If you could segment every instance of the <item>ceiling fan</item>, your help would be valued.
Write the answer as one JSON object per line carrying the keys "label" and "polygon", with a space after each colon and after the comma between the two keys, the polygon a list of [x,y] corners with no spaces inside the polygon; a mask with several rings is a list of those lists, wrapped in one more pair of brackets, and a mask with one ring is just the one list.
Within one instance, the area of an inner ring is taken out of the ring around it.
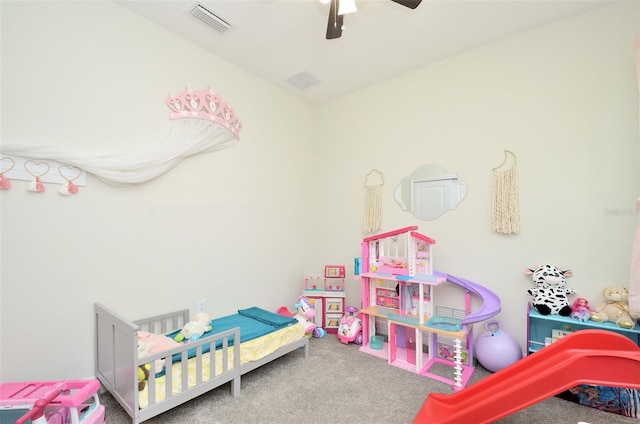
{"label": "ceiling fan", "polygon": [[[327,30],[326,35],[326,39],[336,39],[341,37],[343,28],[344,14],[350,13],[356,11],[354,0],[342,0],[345,5],[349,4],[349,7],[345,9],[341,8],[341,0],[331,0]],[[420,4],[422,0],[390,0],[396,3],[411,9],[417,8]]]}

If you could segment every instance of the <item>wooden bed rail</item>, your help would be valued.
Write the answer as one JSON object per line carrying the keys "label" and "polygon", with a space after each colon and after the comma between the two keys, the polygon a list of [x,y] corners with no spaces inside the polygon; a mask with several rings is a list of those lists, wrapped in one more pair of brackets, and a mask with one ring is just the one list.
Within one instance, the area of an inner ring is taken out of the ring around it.
{"label": "wooden bed rail", "polygon": [[[231,352],[230,344],[240,344],[240,328],[235,328],[138,360],[137,334],[141,327],[154,332],[166,332],[181,328],[183,322],[188,322],[189,316],[188,310],[183,310],[144,319],[134,322],[128,320],[100,303],[94,303],[96,334],[95,352],[96,364],[96,376],[129,415],[134,424],[138,424],[223,384],[231,381],[231,394],[235,397],[240,395],[240,349],[235,349]],[[139,365],[149,364],[151,370],[155,371],[155,361],[163,358],[165,363],[171,363],[178,355],[182,374],[181,385],[183,389],[174,395],[171,390],[174,384],[171,367],[166,367],[164,390],[164,400],[156,401],[159,395],[156,391],[156,372],[149,372],[148,407],[140,409],[137,373]],[[189,351],[195,351],[195,357],[191,360],[196,362],[196,385],[189,388],[187,372]],[[203,351],[207,346],[212,352],[209,356],[210,378],[205,381],[202,374],[203,370],[204,355]],[[217,370],[215,360],[216,343],[223,345],[217,349],[222,356],[222,370]],[[233,355],[233,368],[227,366],[230,355]]]}
{"label": "wooden bed rail", "polygon": [[135,324],[139,325],[141,330],[150,332],[151,333],[165,334],[172,331],[181,329],[186,323],[190,321],[190,314],[188,309],[185,309],[176,311],[134,321]]}

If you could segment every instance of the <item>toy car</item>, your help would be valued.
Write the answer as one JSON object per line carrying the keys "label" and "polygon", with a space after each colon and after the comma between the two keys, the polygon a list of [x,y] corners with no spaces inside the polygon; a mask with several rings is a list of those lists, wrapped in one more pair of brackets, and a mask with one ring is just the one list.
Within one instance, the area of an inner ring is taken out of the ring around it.
{"label": "toy car", "polygon": [[358,308],[350,306],[345,309],[347,313],[343,315],[336,335],[343,344],[347,344],[350,342],[360,345],[362,344],[362,322],[360,318],[353,315],[358,311]]}
{"label": "toy car", "polygon": [[0,384],[0,422],[14,422],[18,424],[26,422],[31,419],[34,424],[105,424],[105,408],[99,403],[98,392],[101,386],[97,378],[89,380],[69,380],[42,382],[32,382],[6,383]]}

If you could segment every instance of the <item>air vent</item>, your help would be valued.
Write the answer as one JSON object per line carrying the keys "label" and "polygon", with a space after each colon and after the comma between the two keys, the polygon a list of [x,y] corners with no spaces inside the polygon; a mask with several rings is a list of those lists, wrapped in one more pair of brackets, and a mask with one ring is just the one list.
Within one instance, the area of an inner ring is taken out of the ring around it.
{"label": "air vent", "polygon": [[303,71],[287,79],[286,81],[296,87],[302,90],[305,90],[321,82],[314,76],[305,71]]}
{"label": "air vent", "polygon": [[231,25],[221,18],[216,15],[200,4],[196,4],[191,10],[190,13],[195,17],[209,26],[220,33],[224,33],[230,29]]}

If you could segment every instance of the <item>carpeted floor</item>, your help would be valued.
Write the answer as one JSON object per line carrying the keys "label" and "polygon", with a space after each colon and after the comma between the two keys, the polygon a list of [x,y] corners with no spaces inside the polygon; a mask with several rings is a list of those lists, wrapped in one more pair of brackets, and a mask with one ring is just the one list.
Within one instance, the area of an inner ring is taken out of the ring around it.
{"label": "carpeted floor", "polygon": [[[387,423],[400,424],[412,422],[430,392],[453,393],[452,388],[446,384],[388,365],[386,361],[358,351],[358,345],[342,345],[334,334],[320,339],[311,339],[309,360],[304,360],[302,351],[292,353],[242,376],[241,395],[234,399],[230,393],[230,383],[145,422],[151,424],[185,423],[232,424],[259,423],[272,424],[324,424],[337,423],[360,424]],[[582,422],[593,424],[640,424],[640,420],[601,411],[557,398],[550,398],[501,420],[499,424],[534,423],[575,424]],[[132,423],[131,419],[107,392],[100,396],[105,407],[109,424]],[[490,373],[479,365],[471,378],[471,385]]]}

